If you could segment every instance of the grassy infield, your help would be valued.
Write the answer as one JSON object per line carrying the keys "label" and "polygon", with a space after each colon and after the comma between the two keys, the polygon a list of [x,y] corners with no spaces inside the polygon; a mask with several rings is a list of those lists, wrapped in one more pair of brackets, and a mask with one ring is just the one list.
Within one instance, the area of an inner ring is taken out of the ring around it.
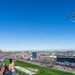
{"label": "grassy infield", "polygon": [[[19,61],[15,61],[15,66],[19,66],[25,68],[29,68],[27,67],[32,68],[37,68],[39,71],[40,72],[34,75],[75,75],[75,74],[70,73],[61,71],[48,68],[41,66],[31,64]],[[19,75],[25,74],[23,75],[29,75],[27,74],[26,74],[17,70],[16,70]],[[8,66],[9,62],[8,58],[7,60],[6,58],[5,61],[4,61],[7,66]]]}

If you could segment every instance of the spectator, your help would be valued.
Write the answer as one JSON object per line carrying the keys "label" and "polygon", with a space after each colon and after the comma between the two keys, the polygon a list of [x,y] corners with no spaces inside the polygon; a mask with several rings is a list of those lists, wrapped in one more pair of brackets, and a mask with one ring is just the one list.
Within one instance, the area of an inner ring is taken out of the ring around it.
{"label": "spectator", "polygon": [[5,70],[5,66],[4,66],[2,61],[0,61],[0,75],[4,75],[3,74]]}
{"label": "spectator", "polygon": [[8,59],[10,60],[9,69],[10,71],[11,69],[12,75],[16,75],[16,72],[14,68],[14,61],[13,63],[12,59]]}
{"label": "spectator", "polygon": [[14,62],[10,59],[11,64],[10,62],[9,67],[8,69],[7,65],[6,67],[2,61],[0,61],[0,75],[16,75],[16,72],[14,68]]}

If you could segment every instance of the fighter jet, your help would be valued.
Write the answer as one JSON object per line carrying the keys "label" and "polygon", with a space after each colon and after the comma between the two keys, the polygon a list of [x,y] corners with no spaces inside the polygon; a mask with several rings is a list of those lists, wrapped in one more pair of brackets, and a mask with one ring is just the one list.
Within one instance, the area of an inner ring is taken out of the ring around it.
{"label": "fighter jet", "polygon": [[69,13],[66,19],[69,20],[70,15],[71,17],[72,12],[69,12]]}

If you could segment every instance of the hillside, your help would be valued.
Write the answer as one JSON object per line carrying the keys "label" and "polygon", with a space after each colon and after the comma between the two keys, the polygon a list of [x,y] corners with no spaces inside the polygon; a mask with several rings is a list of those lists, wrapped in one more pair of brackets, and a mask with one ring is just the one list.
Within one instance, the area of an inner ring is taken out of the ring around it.
{"label": "hillside", "polygon": [[[31,64],[19,61],[15,61],[15,66],[19,66],[23,68],[35,68],[39,70],[39,72],[34,75],[75,75],[75,74],[70,73],[57,70],[52,69],[45,67]],[[19,75],[23,74],[27,75],[29,75],[22,72],[17,70],[16,70],[18,74],[19,72]],[[6,58],[5,61],[4,61],[7,66],[8,66],[9,62],[8,58],[7,60]]]}

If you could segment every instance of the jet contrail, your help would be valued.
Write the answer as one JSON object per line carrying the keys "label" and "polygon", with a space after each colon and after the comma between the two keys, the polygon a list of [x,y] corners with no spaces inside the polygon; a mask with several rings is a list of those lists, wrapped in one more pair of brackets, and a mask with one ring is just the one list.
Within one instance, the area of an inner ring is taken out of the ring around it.
{"label": "jet contrail", "polygon": [[75,20],[71,20],[71,19],[69,20],[75,23]]}

